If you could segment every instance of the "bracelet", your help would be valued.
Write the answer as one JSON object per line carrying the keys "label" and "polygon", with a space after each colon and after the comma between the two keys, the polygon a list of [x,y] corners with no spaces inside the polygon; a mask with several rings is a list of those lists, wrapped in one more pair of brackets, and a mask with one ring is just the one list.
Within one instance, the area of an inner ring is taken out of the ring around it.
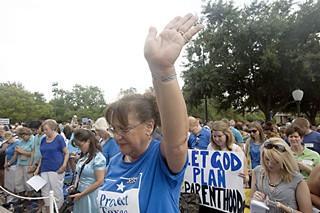
{"label": "bracelet", "polygon": [[292,209],[290,206],[291,213],[294,213],[293,207]]}
{"label": "bracelet", "polygon": [[9,162],[6,163],[10,166],[12,164]]}
{"label": "bracelet", "polygon": [[[161,81],[164,82],[168,82],[175,79],[177,74],[175,73],[170,74],[165,76],[161,76]],[[152,78],[153,80],[157,80],[156,76],[152,74]]]}

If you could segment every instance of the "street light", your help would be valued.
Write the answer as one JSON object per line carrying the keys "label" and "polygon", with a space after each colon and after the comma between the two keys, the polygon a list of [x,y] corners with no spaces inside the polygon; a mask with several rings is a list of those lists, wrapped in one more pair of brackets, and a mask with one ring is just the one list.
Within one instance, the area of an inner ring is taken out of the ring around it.
{"label": "street light", "polygon": [[53,88],[52,91],[54,94],[54,114],[56,117],[56,95],[58,90],[57,85],[58,87],[58,82],[53,82],[52,85]]}
{"label": "street light", "polygon": [[205,124],[207,124],[208,120],[208,114],[207,101],[207,96],[205,96]]}
{"label": "street light", "polygon": [[297,89],[293,91],[292,94],[293,98],[297,104],[298,117],[300,117],[300,104],[303,97],[304,93],[302,90],[298,89]]}

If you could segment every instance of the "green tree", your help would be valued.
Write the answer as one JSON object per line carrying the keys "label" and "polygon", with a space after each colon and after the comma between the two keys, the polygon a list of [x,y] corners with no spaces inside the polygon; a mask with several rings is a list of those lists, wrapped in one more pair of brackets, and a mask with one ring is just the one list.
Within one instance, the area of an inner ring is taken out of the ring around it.
{"label": "green tree", "polygon": [[5,118],[9,118],[11,123],[22,122],[26,123],[31,120],[42,120],[47,118],[51,116],[51,112],[52,108],[49,104],[45,102],[45,99],[43,94],[37,92],[35,93],[31,93],[25,89],[21,83],[12,82],[14,83],[6,82],[8,83],[0,83],[0,98],[1,102],[0,107],[0,117]]}
{"label": "green tree", "polygon": [[[320,19],[320,12],[317,5],[310,1],[301,7],[309,9],[295,11],[293,2],[289,0],[283,0],[270,3],[263,1],[255,1],[242,9],[237,8],[232,1],[226,3],[221,0],[207,3],[203,10],[204,17],[203,22],[206,26],[198,38],[188,46],[187,51],[188,64],[184,65],[186,69],[183,73],[184,84],[183,91],[189,105],[197,105],[206,97],[215,99],[219,110],[225,110],[231,107],[238,112],[251,112],[260,109],[268,121],[271,110],[274,114],[286,104],[292,100],[291,92],[303,84],[308,83],[308,79],[301,77],[301,72],[305,67],[299,57],[308,55],[312,51],[306,47],[304,52],[300,49],[309,42],[308,37],[319,31],[319,21],[315,22],[317,26],[309,27],[307,31],[299,36],[292,36],[292,33],[297,32],[310,19]],[[319,49],[312,56],[318,56]]]}
{"label": "green tree", "polygon": [[60,89],[57,90],[54,99],[49,102],[54,106],[56,106],[56,112],[57,114],[55,118],[57,120],[70,122],[74,114],[79,118],[89,118],[94,120],[102,116],[103,112],[107,105],[106,104],[103,93],[100,88],[91,86],[84,87],[80,85],[76,84],[73,88],[71,92]]}
{"label": "green tree", "polygon": [[132,87],[131,87],[127,89],[122,89],[121,87],[120,92],[118,96],[120,99],[120,97],[125,95],[128,94],[137,93],[137,89]]}

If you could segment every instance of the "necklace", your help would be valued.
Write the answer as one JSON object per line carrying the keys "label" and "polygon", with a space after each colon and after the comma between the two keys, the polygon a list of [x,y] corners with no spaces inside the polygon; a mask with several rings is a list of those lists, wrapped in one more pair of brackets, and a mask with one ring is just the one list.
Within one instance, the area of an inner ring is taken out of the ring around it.
{"label": "necklace", "polygon": [[127,162],[131,162],[129,163],[133,162],[130,160],[128,155],[125,155],[125,161]]}
{"label": "necklace", "polygon": [[274,188],[275,187],[281,183],[282,179],[282,177],[275,183],[271,183],[270,178],[269,180],[269,176],[267,176],[267,181],[269,186]]}

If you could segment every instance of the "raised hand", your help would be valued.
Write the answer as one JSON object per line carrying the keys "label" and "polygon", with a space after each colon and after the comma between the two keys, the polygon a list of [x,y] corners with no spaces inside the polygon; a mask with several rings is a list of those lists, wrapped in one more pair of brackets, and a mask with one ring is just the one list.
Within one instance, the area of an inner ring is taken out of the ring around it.
{"label": "raised hand", "polygon": [[150,27],[148,36],[147,37],[145,43],[144,51],[145,57],[149,64],[150,69],[155,76],[162,76],[168,74],[173,67],[174,69],[174,64],[180,53],[184,45],[198,32],[204,27],[200,24],[193,25],[199,18],[191,14],[188,14],[183,17],[177,17],[168,23],[162,32],[157,37],[157,29],[153,27]]}

